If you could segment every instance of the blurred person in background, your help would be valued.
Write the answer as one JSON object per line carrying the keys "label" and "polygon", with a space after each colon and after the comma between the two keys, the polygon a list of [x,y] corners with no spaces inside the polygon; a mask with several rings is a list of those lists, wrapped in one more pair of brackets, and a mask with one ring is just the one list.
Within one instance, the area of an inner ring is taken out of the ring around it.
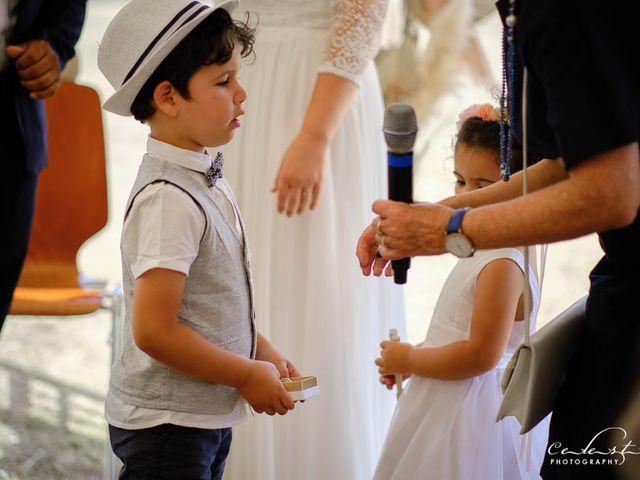
{"label": "blurred person in background", "polygon": [[0,254],[0,330],[8,313],[13,295],[27,251],[34,211],[38,174],[46,166],[47,158],[45,111],[43,101],[56,93],[61,83],[61,72],[68,60],[74,56],[74,47],[80,36],[85,17],[86,0],[62,0],[57,2],[40,0],[0,0],[0,110],[3,116],[3,126],[0,130],[0,162],[2,170],[0,193],[0,223],[3,229],[4,245]]}

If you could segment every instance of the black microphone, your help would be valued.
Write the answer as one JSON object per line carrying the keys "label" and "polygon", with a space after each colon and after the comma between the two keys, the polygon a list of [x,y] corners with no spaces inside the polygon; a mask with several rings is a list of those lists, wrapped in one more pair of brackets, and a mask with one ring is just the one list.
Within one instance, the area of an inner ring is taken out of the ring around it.
{"label": "black microphone", "polygon": [[[413,147],[418,129],[416,117],[413,107],[405,103],[395,103],[388,106],[385,111],[383,130],[385,139],[388,149],[388,196],[390,200],[408,203],[413,203],[412,186]],[[410,266],[410,257],[392,261],[392,268],[394,275],[394,283],[399,284],[405,284],[407,280],[407,272]]]}

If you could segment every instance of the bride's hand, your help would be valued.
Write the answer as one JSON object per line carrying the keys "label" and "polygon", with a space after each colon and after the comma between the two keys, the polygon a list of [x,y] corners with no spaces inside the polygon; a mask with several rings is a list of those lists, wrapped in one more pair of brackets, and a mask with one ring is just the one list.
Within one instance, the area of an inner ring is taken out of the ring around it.
{"label": "bride's hand", "polygon": [[277,209],[280,214],[286,211],[288,217],[295,213],[302,214],[307,208],[311,210],[316,206],[321,187],[324,164],[328,147],[328,141],[301,131],[294,139],[286,151],[277,174],[272,192],[277,192]]}

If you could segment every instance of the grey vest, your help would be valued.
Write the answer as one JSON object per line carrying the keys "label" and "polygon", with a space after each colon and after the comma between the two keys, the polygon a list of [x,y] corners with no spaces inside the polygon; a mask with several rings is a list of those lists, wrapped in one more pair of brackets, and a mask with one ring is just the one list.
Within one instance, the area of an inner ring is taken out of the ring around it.
{"label": "grey vest", "polygon": [[[219,206],[208,197],[206,181],[203,173],[201,183],[192,177],[181,167],[145,155],[127,204],[126,217],[138,193],[147,185],[161,181],[171,183],[187,193],[205,214],[206,226],[197,254],[187,277],[177,320],[194,330],[211,343],[227,351],[251,358],[255,358],[256,336],[249,249],[245,241],[227,221]],[[131,333],[131,310],[135,278],[123,254],[123,276],[125,312],[122,353],[112,367],[110,388],[115,396],[128,404],[149,408],[199,414],[222,415],[229,414],[242,399],[237,390],[227,386],[195,379],[179,373],[150,357],[136,346]]]}

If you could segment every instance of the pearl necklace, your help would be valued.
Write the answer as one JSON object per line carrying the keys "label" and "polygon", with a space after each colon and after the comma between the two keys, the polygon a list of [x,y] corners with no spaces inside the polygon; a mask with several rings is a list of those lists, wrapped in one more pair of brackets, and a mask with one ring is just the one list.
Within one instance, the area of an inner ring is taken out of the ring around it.
{"label": "pearl necklace", "polygon": [[[509,0],[509,12],[506,18],[503,30],[502,47],[502,79],[500,101],[500,173],[504,181],[509,181],[511,173],[512,147],[513,149],[512,134],[507,135],[507,125],[513,126],[514,122],[513,113],[515,74],[515,40],[514,33],[517,20],[515,13],[515,0]],[[507,47],[505,52],[505,43]]]}

